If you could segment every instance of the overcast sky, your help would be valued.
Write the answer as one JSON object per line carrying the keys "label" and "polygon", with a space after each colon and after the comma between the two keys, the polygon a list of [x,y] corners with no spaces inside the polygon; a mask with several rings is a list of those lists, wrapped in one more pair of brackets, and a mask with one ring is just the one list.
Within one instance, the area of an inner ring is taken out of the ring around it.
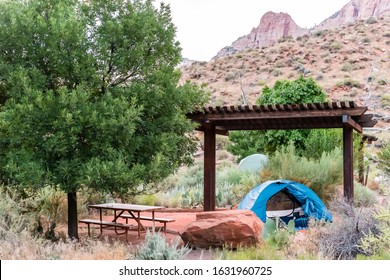
{"label": "overcast sky", "polygon": [[250,32],[253,27],[257,27],[262,16],[268,11],[279,12],[285,12],[291,15],[295,22],[301,27],[310,28],[321,22],[332,15],[343,7],[349,0],[244,0],[156,0],[156,3],[164,2],[170,4],[171,8],[173,21],[177,28],[177,38],[181,44],[183,57],[195,60],[200,60],[209,61],[222,48],[229,45],[239,37],[246,35]]}

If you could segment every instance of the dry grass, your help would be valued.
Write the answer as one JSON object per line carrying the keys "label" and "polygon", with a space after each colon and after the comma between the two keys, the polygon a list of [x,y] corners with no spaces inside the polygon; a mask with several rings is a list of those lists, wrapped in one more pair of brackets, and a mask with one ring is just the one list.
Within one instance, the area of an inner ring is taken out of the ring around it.
{"label": "dry grass", "polygon": [[79,242],[64,241],[54,242],[38,238],[33,238],[29,232],[23,232],[6,239],[0,239],[0,259],[7,260],[124,260],[133,258],[132,248],[122,242],[116,241],[113,242],[108,240],[100,241],[90,239],[82,240]]}

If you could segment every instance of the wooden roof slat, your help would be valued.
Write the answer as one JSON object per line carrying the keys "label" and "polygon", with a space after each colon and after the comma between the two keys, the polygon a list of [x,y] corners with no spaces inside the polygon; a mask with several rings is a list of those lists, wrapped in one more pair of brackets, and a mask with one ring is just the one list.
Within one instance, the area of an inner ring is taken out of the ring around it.
{"label": "wooden roof slat", "polygon": [[255,112],[261,112],[261,110],[260,106],[256,105],[252,105],[254,106],[252,107]]}
{"label": "wooden roof slat", "polygon": [[296,107],[293,109],[300,110],[309,110],[308,106],[306,105],[308,104],[302,104],[296,105],[298,104],[293,104],[293,107]]}
{"label": "wooden roof slat", "polygon": [[330,109],[331,107],[329,103],[324,103],[324,108],[326,109]]}
{"label": "wooden roof slat", "polygon": [[339,103],[333,102],[331,103],[290,104],[280,105],[228,106],[205,107],[201,110],[190,113],[187,116],[194,121],[200,124],[197,130],[204,130],[203,124],[206,120],[214,125],[223,127],[227,130],[278,129],[285,129],[302,128],[306,129],[317,128],[343,127],[342,118],[343,115],[348,116],[348,125],[355,127],[372,127],[376,124],[376,120],[374,119],[372,114],[365,114],[367,107],[360,107],[352,102],[341,102]]}
{"label": "wooden roof slat", "polygon": [[232,105],[233,106],[230,106],[231,113],[232,112],[236,112],[237,110],[237,108],[236,107]]}
{"label": "wooden roof slat", "polygon": [[262,111],[269,111],[268,106],[269,105],[260,105],[261,112]]}
{"label": "wooden roof slat", "polygon": [[228,113],[232,111],[231,110],[228,106],[223,106],[223,110]]}

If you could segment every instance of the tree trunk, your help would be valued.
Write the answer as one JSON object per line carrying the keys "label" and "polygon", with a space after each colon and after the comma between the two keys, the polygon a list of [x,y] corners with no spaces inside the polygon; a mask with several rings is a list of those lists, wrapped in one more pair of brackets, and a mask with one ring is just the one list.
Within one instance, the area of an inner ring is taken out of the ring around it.
{"label": "tree trunk", "polygon": [[77,205],[77,193],[75,192],[70,192],[67,194],[68,198],[68,235],[70,239],[74,240],[78,240],[78,226]]}

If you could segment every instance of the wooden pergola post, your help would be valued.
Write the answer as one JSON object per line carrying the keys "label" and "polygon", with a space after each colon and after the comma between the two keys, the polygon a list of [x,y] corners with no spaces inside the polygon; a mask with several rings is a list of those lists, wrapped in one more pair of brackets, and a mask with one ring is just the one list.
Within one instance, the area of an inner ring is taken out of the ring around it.
{"label": "wooden pergola post", "polygon": [[359,144],[358,157],[358,182],[363,185],[364,185],[364,148],[364,143],[365,141],[363,137],[362,138]]}
{"label": "wooden pergola post", "polygon": [[344,192],[344,196],[349,202],[353,202],[354,193],[353,160],[353,129],[349,127],[343,127],[343,157],[344,163],[343,168]]}
{"label": "wooden pergola post", "polygon": [[197,130],[204,132],[204,211],[214,211],[216,204],[216,134],[227,135],[228,131],[243,130],[276,130],[303,129],[318,129],[343,128],[343,150],[344,166],[343,170],[344,180],[344,195],[349,202],[353,202],[354,189],[353,162],[353,131],[363,133],[363,127],[373,127],[377,123],[372,114],[365,114],[367,107],[360,107],[351,101],[349,102],[314,103],[304,104],[287,104],[243,106],[225,106],[207,107],[188,114],[188,117],[199,124]]}
{"label": "wooden pergola post", "polygon": [[210,123],[205,123],[204,128],[204,189],[204,211],[215,211],[216,189],[216,137],[215,126]]}

